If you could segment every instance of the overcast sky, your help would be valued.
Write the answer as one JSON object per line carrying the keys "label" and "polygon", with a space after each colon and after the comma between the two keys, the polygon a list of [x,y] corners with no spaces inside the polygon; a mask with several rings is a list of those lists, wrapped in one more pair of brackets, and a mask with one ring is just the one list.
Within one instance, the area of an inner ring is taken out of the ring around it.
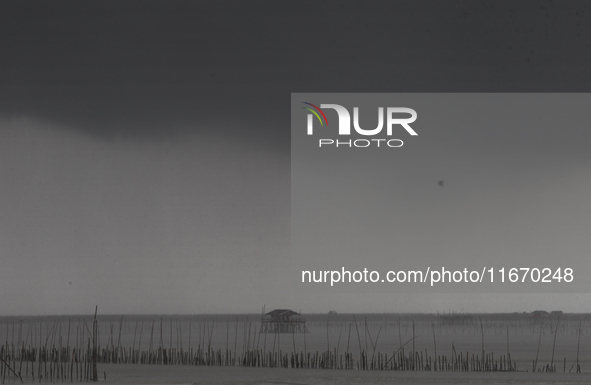
{"label": "overcast sky", "polygon": [[[582,295],[580,305],[555,296],[487,297],[472,295],[449,297],[398,294],[384,302],[362,293],[322,295],[303,298],[284,285],[289,271],[290,239],[290,96],[292,92],[587,92],[591,90],[591,13],[587,2],[514,1],[424,1],[360,2],[178,2],[3,2],[0,6],[0,241],[1,246],[0,291],[4,294],[0,314],[87,314],[97,304],[103,313],[171,313],[258,312],[263,305],[323,312],[335,305],[340,312],[437,311],[503,311],[560,307],[566,311],[591,311],[591,301]],[[589,163],[575,161],[575,175],[588,176]]]}

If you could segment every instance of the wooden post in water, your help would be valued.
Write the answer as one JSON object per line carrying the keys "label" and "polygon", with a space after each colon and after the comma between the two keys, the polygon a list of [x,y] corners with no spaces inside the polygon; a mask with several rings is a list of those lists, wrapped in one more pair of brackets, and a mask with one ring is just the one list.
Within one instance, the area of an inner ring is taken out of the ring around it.
{"label": "wooden post in water", "polygon": [[412,370],[415,370],[415,324],[413,319],[412,324],[412,328],[413,336],[412,343],[413,341],[412,350]]}
{"label": "wooden post in water", "polygon": [[121,363],[121,339],[122,325],[124,317],[124,315],[122,315],[120,322],[119,328],[118,341],[117,348],[117,352],[116,356],[117,360],[116,363]]}
{"label": "wooden post in water", "polygon": [[535,372],[536,371],[537,363],[539,355],[540,346],[542,333],[542,326],[541,324],[540,329],[539,338],[537,351],[536,358],[533,364],[533,370],[531,371]]}
{"label": "wooden post in water", "polygon": [[[437,357],[436,340],[434,326],[433,322],[432,325],[433,336],[434,344],[434,357],[436,358]],[[434,368],[434,371],[437,371],[437,360],[435,359]]]}
{"label": "wooden post in water", "polygon": [[578,335],[577,352],[576,361],[577,361],[576,365],[577,365],[576,371],[577,373],[581,372],[579,364],[579,356],[580,340],[581,334],[582,318],[579,323]]}
{"label": "wooden post in water", "polygon": [[507,357],[509,369],[507,370],[512,370],[511,358],[510,354],[509,345],[509,327],[507,324]]}
{"label": "wooden post in water", "polygon": [[360,337],[357,324],[355,315],[353,316],[354,320],[354,323],[355,325],[358,338],[359,348],[359,353],[360,359],[361,361],[362,353],[362,349],[361,344]]}
{"label": "wooden post in water", "polygon": [[350,344],[351,328],[351,323],[349,323],[349,328],[347,344],[346,353],[346,361],[345,359],[346,364],[346,368],[349,369],[349,348]]}
{"label": "wooden post in water", "polygon": [[96,305],[95,310],[95,312],[93,322],[93,354],[92,358],[93,364],[93,381],[98,381],[97,366],[97,325],[97,318],[98,305]]}
{"label": "wooden post in water", "polygon": [[550,366],[553,371],[554,371],[553,362],[554,358],[555,348],[557,333],[560,317],[559,315],[556,322],[556,327],[555,327],[553,343],[552,354],[551,362]]}
{"label": "wooden post in water", "polygon": [[482,357],[481,355],[482,362],[482,366],[481,370],[484,370],[485,355],[484,344],[484,331],[482,321],[480,316],[479,318],[481,333],[481,341]]}

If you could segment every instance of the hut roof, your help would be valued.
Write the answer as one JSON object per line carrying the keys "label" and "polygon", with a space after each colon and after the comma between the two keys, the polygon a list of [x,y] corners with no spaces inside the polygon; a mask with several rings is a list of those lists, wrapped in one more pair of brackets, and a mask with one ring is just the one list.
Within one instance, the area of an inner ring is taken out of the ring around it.
{"label": "hut roof", "polygon": [[268,315],[273,316],[288,315],[298,315],[300,314],[289,309],[276,309],[272,311],[265,314]]}

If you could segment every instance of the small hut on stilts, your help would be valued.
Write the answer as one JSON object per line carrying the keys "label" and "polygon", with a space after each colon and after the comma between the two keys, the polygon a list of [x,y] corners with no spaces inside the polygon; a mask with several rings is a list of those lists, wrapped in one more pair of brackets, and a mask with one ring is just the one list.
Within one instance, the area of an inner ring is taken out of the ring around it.
{"label": "small hut on stilts", "polygon": [[277,309],[262,315],[260,333],[306,333],[305,319],[297,312],[287,309]]}

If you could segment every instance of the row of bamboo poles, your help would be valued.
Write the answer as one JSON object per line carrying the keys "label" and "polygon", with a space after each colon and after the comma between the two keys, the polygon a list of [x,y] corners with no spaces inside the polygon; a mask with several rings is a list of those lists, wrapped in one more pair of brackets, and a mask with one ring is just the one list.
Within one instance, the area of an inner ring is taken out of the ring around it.
{"label": "row of bamboo poles", "polygon": [[[25,337],[21,322],[16,340],[21,343],[8,343],[8,327],[6,343],[0,347],[0,377],[2,383],[11,378],[22,381],[23,377],[41,381],[63,380],[80,381],[98,379],[96,363],[183,365],[263,367],[284,368],[422,371],[517,371],[517,362],[511,360],[507,327],[507,354],[498,356],[484,350],[484,329],[481,324],[482,340],[482,350],[477,354],[466,352],[457,352],[452,343],[452,355],[438,355],[435,328],[432,324],[434,351],[431,356],[428,350],[416,351],[414,344],[416,338],[413,321],[411,339],[400,345],[399,349],[388,354],[377,350],[381,327],[374,339],[365,324],[365,349],[362,344],[357,320],[349,324],[346,349],[341,348],[341,329],[336,347],[330,348],[327,322],[327,349],[323,351],[308,352],[304,333],[304,351],[296,350],[295,335],[291,334],[294,349],[284,350],[279,348],[281,334],[256,333],[256,328],[252,329],[252,323],[244,325],[242,349],[238,349],[238,321],[234,335],[234,350],[230,346],[230,330],[228,321],[226,328],[226,349],[216,349],[211,346],[215,323],[206,323],[199,330],[199,343],[196,349],[190,348],[191,332],[189,327],[189,349],[183,349],[180,329],[177,333],[177,348],[172,348],[172,322],[170,348],[164,348],[162,318],[159,327],[159,344],[155,343],[154,333],[156,322],[152,321],[148,348],[142,350],[143,322],[138,335],[136,322],[132,347],[123,347],[121,341],[123,317],[119,324],[119,335],[116,343],[114,325],[110,324],[110,335],[106,346],[100,346],[98,323],[95,316],[91,331],[85,320],[76,323],[74,332],[72,322],[68,321],[66,336],[62,336],[60,321],[56,321],[50,328],[46,326],[45,340],[40,325],[30,324]],[[554,361],[554,346],[552,354],[552,361],[544,366],[538,366],[539,343],[537,352],[531,371],[558,371]],[[351,339],[353,324],[359,348],[358,353],[354,355]],[[579,349],[577,345],[577,363],[568,370],[580,372],[580,366],[578,361]],[[267,346],[267,337],[272,338],[272,348]],[[566,372],[566,357],[562,369]],[[367,345],[368,337],[372,349]],[[13,324],[13,341],[15,329]]]}
{"label": "row of bamboo poles", "polygon": [[[59,338],[59,346],[54,345],[56,335],[55,328],[50,329],[54,333],[47,333],[45,344],[36,349],[29,344],[29,335],[34,329],[31,324],[26,337],[18,347],[13,343],[8,344],[8,337],[5,345],[0,347],[0,378],[3,385],[12,375],[23,383],[23,376],[27,379],[30,373],[32,381],[36,379],[50,381],[67,379],[81,381],[89,380],[98,381],[97,364],[98,357],[97,352],[98,328],[97,313],[98,307],[96,307],[91,332],[84,320],[84,325],[88,334],[86,350],[83,347],[85,342],[84,333],[76,335],[76,345],[71,348],[69,343],[70,333],[70,321],[68,327],[68,336],[66,344],[62,346],[62,337],[60,331]],[[21,340],[22,332],[22,326],[19,330],[18,340]],[[51,339],[50,348],[48,346],[50,335]],[[79,345],[78,337],[81,337]]]}
{"label": "row of bamboo poles", "polygon": [[[362,351],[356,361],[352,352],[339,353],[336,347],[331,351],[308,353],[302,351],[296,352],[249,350],[238,356],[231,350],[223,351],[219,349],[179,351],[160,348],[153,352],[127,349],[123,349],[118,353],[103,348],[97,356],[97,362],[102,363],[225,366],[291,368],[330,369],[387,370],[416,371],[515,371],[518,367],[504,356],[495,361],[493,353],[486,354],[483,360],[477,355],[466,353],[453,354],[452,356],[440,355],[433,359],[426,350],[422,352],[406,352],[404,348],[394,351],[390,356],[386,353]],[[21,348],[16,351],[5,345],[0,347],[0,360],[4,363],[0,367],[0,376],[4,382],[7,377],[39,379],[67,379],[79,381],[92,379],[92,367],[94,352],[89,338],[87,348],[80,350],[66,348]]]}

